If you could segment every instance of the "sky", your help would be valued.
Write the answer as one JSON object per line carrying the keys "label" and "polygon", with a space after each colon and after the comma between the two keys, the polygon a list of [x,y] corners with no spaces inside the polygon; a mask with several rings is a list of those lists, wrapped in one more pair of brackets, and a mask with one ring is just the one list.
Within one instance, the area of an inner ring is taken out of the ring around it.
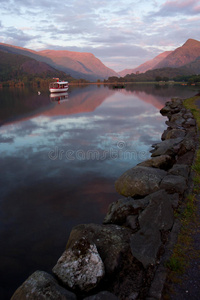
{"label": "sky", "polygon": [[116,71],[120,71],[129,68],[134,68],[147,61],[153,58],[164,51],[173,50],[181,46],[190,38],[200,40],[200,0],[122,0],[70,0],[66,1],[54,0],[1,0],[0,13],[0,42],[31,49],[37,51],[46,49],[59,50],[66,50],[92,53],[104,63],[108,67]]}

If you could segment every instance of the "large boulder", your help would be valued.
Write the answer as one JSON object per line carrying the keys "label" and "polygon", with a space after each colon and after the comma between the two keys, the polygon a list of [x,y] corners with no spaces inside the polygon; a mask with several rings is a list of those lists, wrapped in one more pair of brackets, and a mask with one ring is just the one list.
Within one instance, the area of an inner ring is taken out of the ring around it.
{"label": "large boulder", "polygon": [[145,268],[146,268],[150,265],[154,265],[156,262],[158,252],[162,244],[161,241],[161,235],[159,230],[155,227],[150,227],[149,225],[149,228],[145,230],[143,229],[140,230],[131,236],[130,242],[132,255],[139,261],[141,262],[144,267]]}
{"label": "large boulder", "polygon": [[55,300],[59,299],[66,300],[76,300],[76,295],[60,286],[56,280],[49,274],[45,272],[41,271],[36,271],[30,276],[28,278],[15,292],[10,300]]}
{"label": "large boulder", "polygon": [[186,178],[187,180],[189,175],[190,169],[190,167],[188,165],[184,164],[174,164],[172,168],[168,171],[169,174],[174,175],[182,176]]}
{"label": "large boulder", "polygon": [[181,138],[179,137],[184,138],[186,134],[186,131],[183,129],[175,129],[177,128],[169,130],[166,132],[165,139],[168,139]]}
{"label": "large boulder", "polygon": [[126,218],[130,215],[136,215],[141,211],[148,205],[149,201],[148,199],[144,198],[145,199],[135,200],[129,196],[128,198],[120,199],[117,201],[110,204],[107,215],[105,216],[104,221],[103,223],[106,224],[111,223],[121,225],[126,222]]}
{"label": "large boulder", "polygon": [[169,195],[167,194],[165,190],[160,190],[146,197],[147,198],[149,198],[149,204],[141,213],[138,218],[139,224],[141,229],[146,230],[150,227],[154,227],[160,230],[168,230],[172,228],[174,220],[174,218],[172,206]]}
{"label": "large boulder", "polygon": [[162,169],[167,170],[170,168],[171,168],[175,161],[173,157],[168,155],[161,155],[159,156],[153,157],[150,159],[145,161],[138,164],[138,166],[151,167],[158,168]]}
{"label": "large boulder", "polygon": [[118,193],[126,197],[143,196],[145,196],[158,190],[161,180],[167,175],[166,171],[155,168],[139,166],[137,166],[131,169],[130,169],[123,174],[119,177],[115,184],[116,190]]}
{"label": "large boulder", "polygon": [[188,119],[187,119],[184,125],[187,129],[187,127],[195,126],[196,124],[196,120],[194,118],[190,118]]}
{"label": "large boulder", "polygon": [[170,122],[174,124],[175,124],[176,127],[180,127],[183,126],[183,125],[185,121],[184,117],[183,119],[183,115],[180,111],[179,113],[173,114],[170,118]]}
{"label": "large boulder", "polygon": [[67,249],[59,259],[56,265],[54,266],[53,271],[54,273],[64,285],[66,285],[73,289],[78,288],[83,291],[88,291],[96,287],[100,281],[104,276],[105,272],[104,265],[100,256],[98,252],[95,244],[89,243],[85,237],[80,238],[82,239],[77,240],[74,244],[72,248]]}
{"label": "large boulder", "polygon": [[180,144],[180,149],[179,147],[178,155],[182,155],[190,151],[191,151],[195,152],[196,148],[196,144],[194,138],[190,137],[188,137],[186,136]]}
{"label": "large boulder", "polygon": [[182,99],[176,98],[172,98],[171,101],[167,101],[165,104],[165,108],[164,106],[160,111],[160,112],[162,115],[170,117],[172,115],[181,111],[183,107],[183,103]]}
{"label": "large boulder", "polygon": [[178,151],[180,147],[180,143],[182,142],[183,138],[179,137],[179,138],[165,140],[159,143],[153,145],[154,149],[150,151],[152,153],[152,157],[163,155],[168,155],[172,156],[176,154],[177,154]]}
{"label": "large boulder", "polygon": [[179,193],[177,194],[183,195],[183,194],[187,188],[187,183],[186,179],[182,176],[174,175],[168,174],[170,175],[165,176],[162,181],[159,188],[164,189],[169,193]]}
{"label": "large boulder", "polygon": [[110,274],[114,272],[118,267],[121,256],[126,252],[129,247],[129,241],[132,230],[116,225],[85,224],[81,224],[73,228],[70,235],[67,245],[66,250],[68,250],[76,248],[76,243],[84,237],[90,244],[95,244],[102,260],[105,266],[106,274]]}

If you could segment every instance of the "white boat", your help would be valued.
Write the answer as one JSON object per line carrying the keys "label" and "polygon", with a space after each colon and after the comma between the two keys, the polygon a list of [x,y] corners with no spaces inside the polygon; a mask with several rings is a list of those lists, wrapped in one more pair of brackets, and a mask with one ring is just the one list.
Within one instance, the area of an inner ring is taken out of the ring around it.
{"label": "white boat", "polygon": [[62,81],[58,79],[60,78],[53,78],[57,80],[56,81],[49,84],[49,89],[50,93],[54,93],[65,92],[68,90],[68,82],[66,81]]}

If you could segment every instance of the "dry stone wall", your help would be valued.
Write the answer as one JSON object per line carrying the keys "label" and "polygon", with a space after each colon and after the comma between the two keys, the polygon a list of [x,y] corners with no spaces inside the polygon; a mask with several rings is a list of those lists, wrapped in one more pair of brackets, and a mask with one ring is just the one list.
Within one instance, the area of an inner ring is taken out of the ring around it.
{"label": "dry stone wall", "polygon": [[197,145],[197,134],[196,123],[191,112],[184,107],[182,100],[176,98],[166,103],[165,107],[161,110],[161,114],[169,117],[167,122],[168,127],[163,133],[161,142],[153,145],[151,159],[147,160],[128,170],[118,178],[115,184],[117,192],[123,197],[110,205],[102,225],[96,224],[84,224],[76,226],[72,230],[65,250],[53,269],[53,276],[41,271],[36,271],[19,287],[12,297],[12,300],[21,299],[87,299],[94,300],[107,299],[111,300],[120,299],[160,299],[165,278],[165,273],[160,266],[167,249],[172,246],[171,237],[175,235],[177,224],[174,217],[174,212],[181,203],[188,189],[191,168]]}

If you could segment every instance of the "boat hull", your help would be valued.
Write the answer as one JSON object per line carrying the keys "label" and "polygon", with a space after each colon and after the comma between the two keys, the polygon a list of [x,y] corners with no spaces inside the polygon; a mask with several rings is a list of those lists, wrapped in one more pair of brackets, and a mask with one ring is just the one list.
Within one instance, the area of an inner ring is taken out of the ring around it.
{"label": "boat hull", "polygon": [[58,93],[67,92],[68,91],[68,87],[66,88],[51,88],[49,89],[50,93]]}

